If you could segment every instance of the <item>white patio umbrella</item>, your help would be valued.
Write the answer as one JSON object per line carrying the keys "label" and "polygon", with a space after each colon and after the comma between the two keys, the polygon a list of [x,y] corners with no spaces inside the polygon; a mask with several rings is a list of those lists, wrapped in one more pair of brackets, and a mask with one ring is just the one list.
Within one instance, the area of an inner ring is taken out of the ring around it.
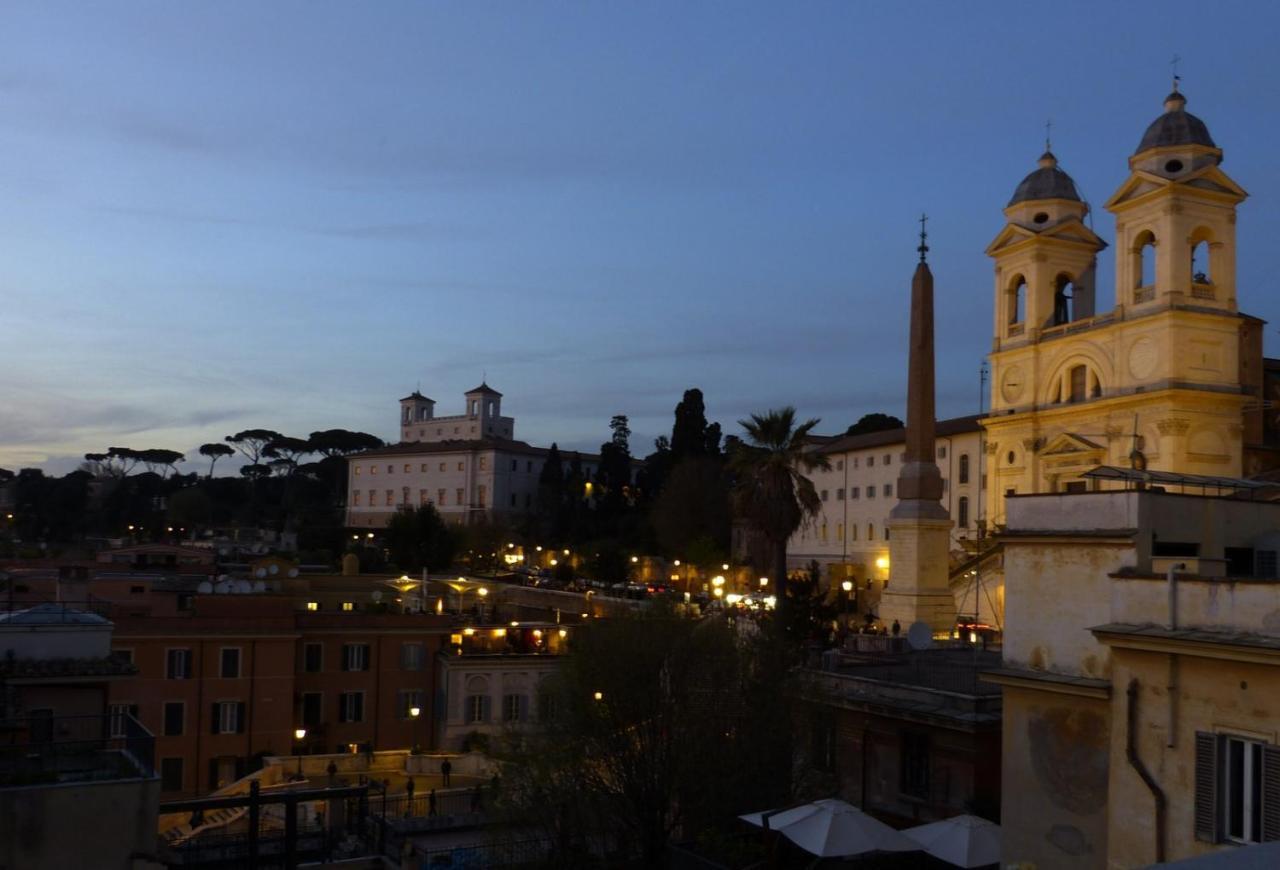
{"label": "white patio umbrella", "polygon": [[[844,801],[832,799],[823,799],[775,814],[768,819],[770,829],[778,831],[802,849],[820,857],[845,857],[877,851],[914,851],[920,849],[919,844]],[[742,818],[754,824],[762,824],[754,818],[764,814],[750,814]]]}
{"label": "white patio umbrella", "polygon": [[757,827],[764,827],[767,819],[768,828],[775,831],[786,825],[818,811],[817,807],[811,803],[785,809],[763,811],[741,815],[739,818]]}
{"label": "white patio umbrella", "polygon": [[960,815],[941,821],[923,825],[904,830],[902,834],[918,843],[928,854],[963,868],[972,868],[998,863],[1001,859],[1001,827],[989,821],[972,815]]}

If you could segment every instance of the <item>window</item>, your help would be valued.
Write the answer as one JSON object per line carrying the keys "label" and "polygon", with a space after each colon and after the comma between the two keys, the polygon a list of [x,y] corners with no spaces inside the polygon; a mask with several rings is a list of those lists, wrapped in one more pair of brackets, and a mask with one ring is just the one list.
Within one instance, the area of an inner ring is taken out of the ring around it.
{"label": "window", "polygon": [[485,485],[477,485],[477,506],[480,508],[486,508],[486,501],[487,491]]}
{"label": "window", "polygon": [[411,463],[405,463],[403,467],[403,473],[411,473]]}
{"label": "window", "polygon": [[168,679],[190,679],[192,675],[191,649],[169,649],[167,652],[166,675]]}
{"label": "window", "polygon": [[361,506],[361,494],[359,490],[355,490],[353,493],[353,506],[357,507]]}
{"label": "window", "polygon": [[823,489],[820,496],[822,501],[824,502],[828,500],[828,490]]}
{"label": "window", "polygon": [[378,473],[378,466],[374,465],[370,465],[370,474],[375,475]]}
{"label": "window", "polygon": [[488,721],[490,700],[488,695],[467,695],[465,703],[464,718],[467,723],[482,723]]}
{"label": "window", "polygon": [[957,524],[962,528],[967,528],[969,524],[969,500],[967,496],[961,496],[958,501],[958,511]]}
{"label": "window", "polygon": [[922,798],[927,798],[929,790],[929,741],[927,735],[913,732],[906,732],[901,735],[900,781],[900,791],[904,794]]}
{"label": "window", "polygon": [[180,792],[183,788],[183,758],[162,758],[160,763],[161,787],[163,792]]}
{"label": "window", "polygon": [[[424,694],[423,690],[402,690],[397,693],[397,708],[399,717],[406,720],[419,718],[425,714]],[[412,715],[411,710],[416,707],[419,711],[418,718]]]}
{"label": "window", "polygon": [[845,492],[844,488],[836,488],[836,501],[845,501]]}
{"label": "window", "polygon": [[129,664],[133,663],[133,649],[111,649],[110,658],[115,661],[122,663]]}
{"label": "window", "polygon": [[825,543],[827,540],[827,525],[824,521],[820,527],[820,537],[821,541]]}
{"label": "window", "polygon": [[441,462],[440,461],[438,470],[443,473],[446,469],[446,464],[445,462]]}
{"label": "window", "polygon": [[874,499],[876,496],[877,488],[873,485],[869,485],[867,488],[867,498]]}
{"label": "window", "polygon": [[424,462],[420,464],[420,473],[427,473],[429,469],[429,464]]}
{"label": "window", "polygon": [[426,489],[419,489],[419,505],[425,505],[429,503],[429,491]]}
{"label": "window", "polygon": [[869,468],[875,466],[875,456],[867,456],[867,467]]}
{"label": "window", "polygon": [[385,492],[385,506],[392,506],[394,503],[394,491],[388,488]]}
{"label": "window", "polygon": [[1083,365],[1078,365],[1071,368],[1069,372],[1069,396],[1068,401],[1073,402],[1078,402],[1082,401],[1086,398],[1087,368]]}
{"label": "window", "polygon": [[446,505],[446,489],[440,487],[437,494],[437,501],[439,505]]}
{"label": "window", "polygon": [[1280,814],[1267,798],[1273,801],[1280,782],[1280,747],[1248,738],[1197,731],[1195,770],[1195,835],[1197,839],[1213,842],[1253,843],[1280,839]]}
{"label": "window", "polygon": [[1270,579],[1275,579],[1277,576],[1277,551],[1273,550],[1255,550],[1255,559],[1254,576],[1259,578]]}
{"label": "window", "polygon": [[394,467],[392,464],[388,464],[387,467],[387,473],[389,474],[393,474],[394,472]]}
{"label": "window", "polygon": [[867,526],[867,540],[875,540],[874,528],[874,524],[870,523]]}
{"label": "window", "polygon": [[962,454],[959,458],[959,463],[958,476],[960,485],[969,483],[970,467],[969,454]]}
{"label": "window", "polygon": [[858,525],[855,523],[851,523],[849,527],[851,541],[858,541]]}
{"label": "window", "polygon": [[319,611],[320,607],[319,602],[315,601],[308,601],[305,605],[305,609],[310,612],[315,612]]}
{"label": "window", "polygon": [[1064,485],[1064,491],[1068,493],[1084,493],[1088,491],[1088,482],[1083,480],[1076,480],[1074,481],[1067,481]]}
{"label": "window", "polygon": [[835,771],[836,735],[836,727],[834,715],[826,714],[817,714],[812,720],[811,751],[811,763],[814,768],[826,771]]}
{"label": "window", "polygon": [[859,499],[860,495],[860,487],[851,487],[849,496],[851,500]]}
{"label": "window", "polygon": [[410,487],[406,486],[402,488],[402,492],[401,505],[408,505],[410,502]]}
{"label": "window", "polygon": [[526,463],[526,472],[531,474],[532,470],[532,461],[529,459]]}
{"label": "window", "polygon": [[339,693],[339,721],[346,723],[356,723],[363,722],[364,691]]}
{"label": "window", "polygon": [[356,608],[355,602],[349,601],[344,601],[340,604],[342,612],[354,612]]}
{"label": "window", "polygon": [[459,461],[457,464],[457,470],[460,472],[464,471],[464,462]]}
{"label": "window", "polygon": [[1136,289],[1153,288],[1156,282],[1155,269],[1155,248],[1156,242],[1154,234],[1148,230],[1141,233],[1135,238],[1133,253],[1133,261],[1135,284]]}
{"label": "window", "polygon": [[1026,293],[1027,289],[1026,280],[1021,275],[1017,275],[1013,279],[1007,292],[1007,321],[1009,325],[1021,324],[1025,316]]}
{"label": "window", "polygon": [[311,728],[319,727],[323,722],[323,694],[318,692],[304,692],[302,696],[302,723],[304,727]]}
{"label": "window", "polygon": [[359,671],[365,671],[369,669],[369,644],[343,644],[343,670],[348,672]]}
{"label": "window", "polygon": [[461,507],[464,503],[464,488],[456,488],[456,503]]}
{"label": "window", "polygon": [[837,460],[835,466],[836,471],[842,471],[844,466],[844,460]]}
{"label": "window", "polygon": [[308,643],[304,645],[304,671],[308,673],[317,673],[322,670],[323,662],[323,645],[320,643]]}
{"label": "window", "polygon": [[424,648],[422,643],[405,643],[401,644],[400,665],[401,670],[414,671],[421,670],[422,666]]}
{"label": "window", "polygon": [[165,702],[163,706],[163,736],[181,736],[184,730],[185,710],[185,702],[178,701],[176,702]]}
{"label": "window", "polygon": [[228,679],[236,679],[240,677],[241,659],[241,652],[240,648],[222,648],[220,654],[220,669],[219,674],[221,678]]}
{"label": "window", "polygon": [[941,446],[936,448],[937,458],[945,459],[947,455],[947,450],[946,446]]}
{"label": "window", "polygon": [[837,523],[836,528],[836,535],[837,541],[844,541],[844,523]]}
{"label": "window", "polygon": [[245,720],[245,703],[238,701],[221,701],[212,703],[211,730],[213,734],[226,734],[243,733]]}
{"label": "window", "polygon": [[515,508],[517,505],[517,497],[516,493],[510,493],[510,507]]}
{"label": "window", "polygon": [[145,586],[139,585],[135,585],[130,587],[130,594],[138,595],[145,594],[146,589]]}
{"label": "window", "polygon": [[852,461],[852,467],[856,470],[859,466],[859,457],[854,457]]}
{"label": "window", "polygon": [[503,722],[517,722],[522,721],[527,718],[527,703],[526,696],[519,694],[506,694],[503,699]]}
{"label": "window", "polygon": [[126,736],[126,727],[125,722],[126,716],[130,716],[137,720],[139,709],[137,704],[123,702],[108,705],[109,729],[109,736],[118,738]]}
{"label": "window", "polygon": [[891,484],[884,484],[882,488],[883,495],[886,497],[892,497],[893,489]]}
{"label": "window", "polygon": [[357,465],[355,466],[354,467],[354,474],[357,476],[361,475],[362,471],[361,467]]}
{"label": "window", "polygon": [[483,456],[478,458],[478,470],[483,471],[487,470],[487,458]]}

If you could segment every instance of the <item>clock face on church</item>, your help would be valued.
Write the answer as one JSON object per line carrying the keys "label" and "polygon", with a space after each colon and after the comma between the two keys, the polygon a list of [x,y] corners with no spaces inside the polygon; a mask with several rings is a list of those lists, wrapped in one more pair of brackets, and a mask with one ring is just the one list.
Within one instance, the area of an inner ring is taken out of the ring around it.
{"label": "clock face on church", "polygon": [[1008,368],[1004,373],[1001,380],[1001,394],[1006,403],[1014,403],[1020,398],[1024,390],[1024,380],[1023,373],[1020,367],[1015,365]]}

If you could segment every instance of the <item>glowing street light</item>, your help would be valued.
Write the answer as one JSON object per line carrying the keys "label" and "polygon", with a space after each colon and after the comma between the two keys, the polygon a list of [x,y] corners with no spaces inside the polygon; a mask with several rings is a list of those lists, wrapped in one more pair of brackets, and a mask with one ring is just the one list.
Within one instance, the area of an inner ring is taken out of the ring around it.
{"label": "glowing street light", "polygon": [[721,587],[725,584],[725,579],[722,575],[718,575],[712,578],[712,585],[718,588]]}
{"label": "glowing street light", "polygon": [[767,586],[769,581],[767,577],[760,577],[758,581],[760,587],[763,588]]}
{"label": "glowing street light", "polygon": [[477,595],[481,598],[487,597],[488,593],[488,589],[485,587],[480,587],[477,591]]}
{"label": "glowing street light", "polygon": [[851,580],[846,580],[842,582],[841,587],[844,592],[847,593],[851,592],[853,588],[853,584]]}
{"label": "glowing street light", "polygon": [[604,697],[602,691],[596,691],[593,695],[594,700],[598,701],[602,701]]}
{"label": "glowing street light", "polygon": [[875,566],[881,570],[889,568],[890,562],[888,556],[880,556],[875,561]]}
{"label": "glowing street light", "polygon": [[638,563],[638,557],[633,555],[630,559],[631,563]]}

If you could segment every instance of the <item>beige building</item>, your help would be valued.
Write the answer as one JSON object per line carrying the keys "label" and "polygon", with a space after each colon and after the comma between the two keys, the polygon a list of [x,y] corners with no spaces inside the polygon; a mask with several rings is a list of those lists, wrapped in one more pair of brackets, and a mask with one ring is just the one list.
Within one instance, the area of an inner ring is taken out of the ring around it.
{"label": "beige building", "polygon": [[[434,402],[416,392],[402,400],[401,443],[348,456],[347,526],[361,528],[382,528],[398,510],[431,503],[448,522],[467,523],[485,517],[523,513],[534,506],[539,478],[549,450],[512,439],[514,418],[499,416],[501,395],[484,384],[466,394],[467,414],[440,418],[433,417]],[[565,469],[575,455],[581,463],[584,476],[591,477],[599,467],[598,455],[562,453]]]}
{"label": "beige building", "polygon": [[[1280,504],[1250,499],[1262,485],[1240,482],[1231,498],[1162,492],[1158,475],[1142,489],[1010,497],[1004,542],[1007,597],[1002,669],[989,676],[1004,688],[1003,787],[1004,866],[1040,868],[1137,867],[1280,837],[1280,584],[1276,580],[1280,548]],[[1231,486],[1183,477],[1184,489],[1203,484],[1211,493]]]}
{"label": "beige building", "polygon": [[1006,523],[1006,494],[1075,491],[1091,486],[1082,473],[1102,463],[1210,475],[1241,476],[1246,448],[1262,441],[1262,416],[1256,399],[1262,383],[1261,321],[1239,312],[1236,279],[1236,208],[1247,195],[1222,169],[1223,154],[1203,122],[1185,111],[1186,98],[1176,91],[1166,98],[1163,113],[1147,129],[1129,163],[1129,175],[1105,205],[1115,216],[1116,268],[1113,305],[1098,304],[1095,255],[1107,245],[1086,223],[1089,207],[1051,153],[1022,181],[1004,212],[1007,223],[986,251],[996,261],[991,410],[985,421],[990,478],[987,515],[996,526]]}
{"label": "beige building", "polygon": [[[904,428],[836,438],[814,447],[828,458],[830,468],[809,473],[821,501],[821,512],[795,534],[788,545],[788,563],[798,569],[816,560],[820,565],[849,565],[862,576],[870,576],[877,560],[888,557],[887,520],[896,499],[894,490],[901,468],[905,432]],[[977,536],[982,500],[983,431],[976,416],[938,421],[935,443],[936,460],[942,474],[944,495],[941,501],[955,524],[951,532],[953,549],[963,549],[964,542]]]}

